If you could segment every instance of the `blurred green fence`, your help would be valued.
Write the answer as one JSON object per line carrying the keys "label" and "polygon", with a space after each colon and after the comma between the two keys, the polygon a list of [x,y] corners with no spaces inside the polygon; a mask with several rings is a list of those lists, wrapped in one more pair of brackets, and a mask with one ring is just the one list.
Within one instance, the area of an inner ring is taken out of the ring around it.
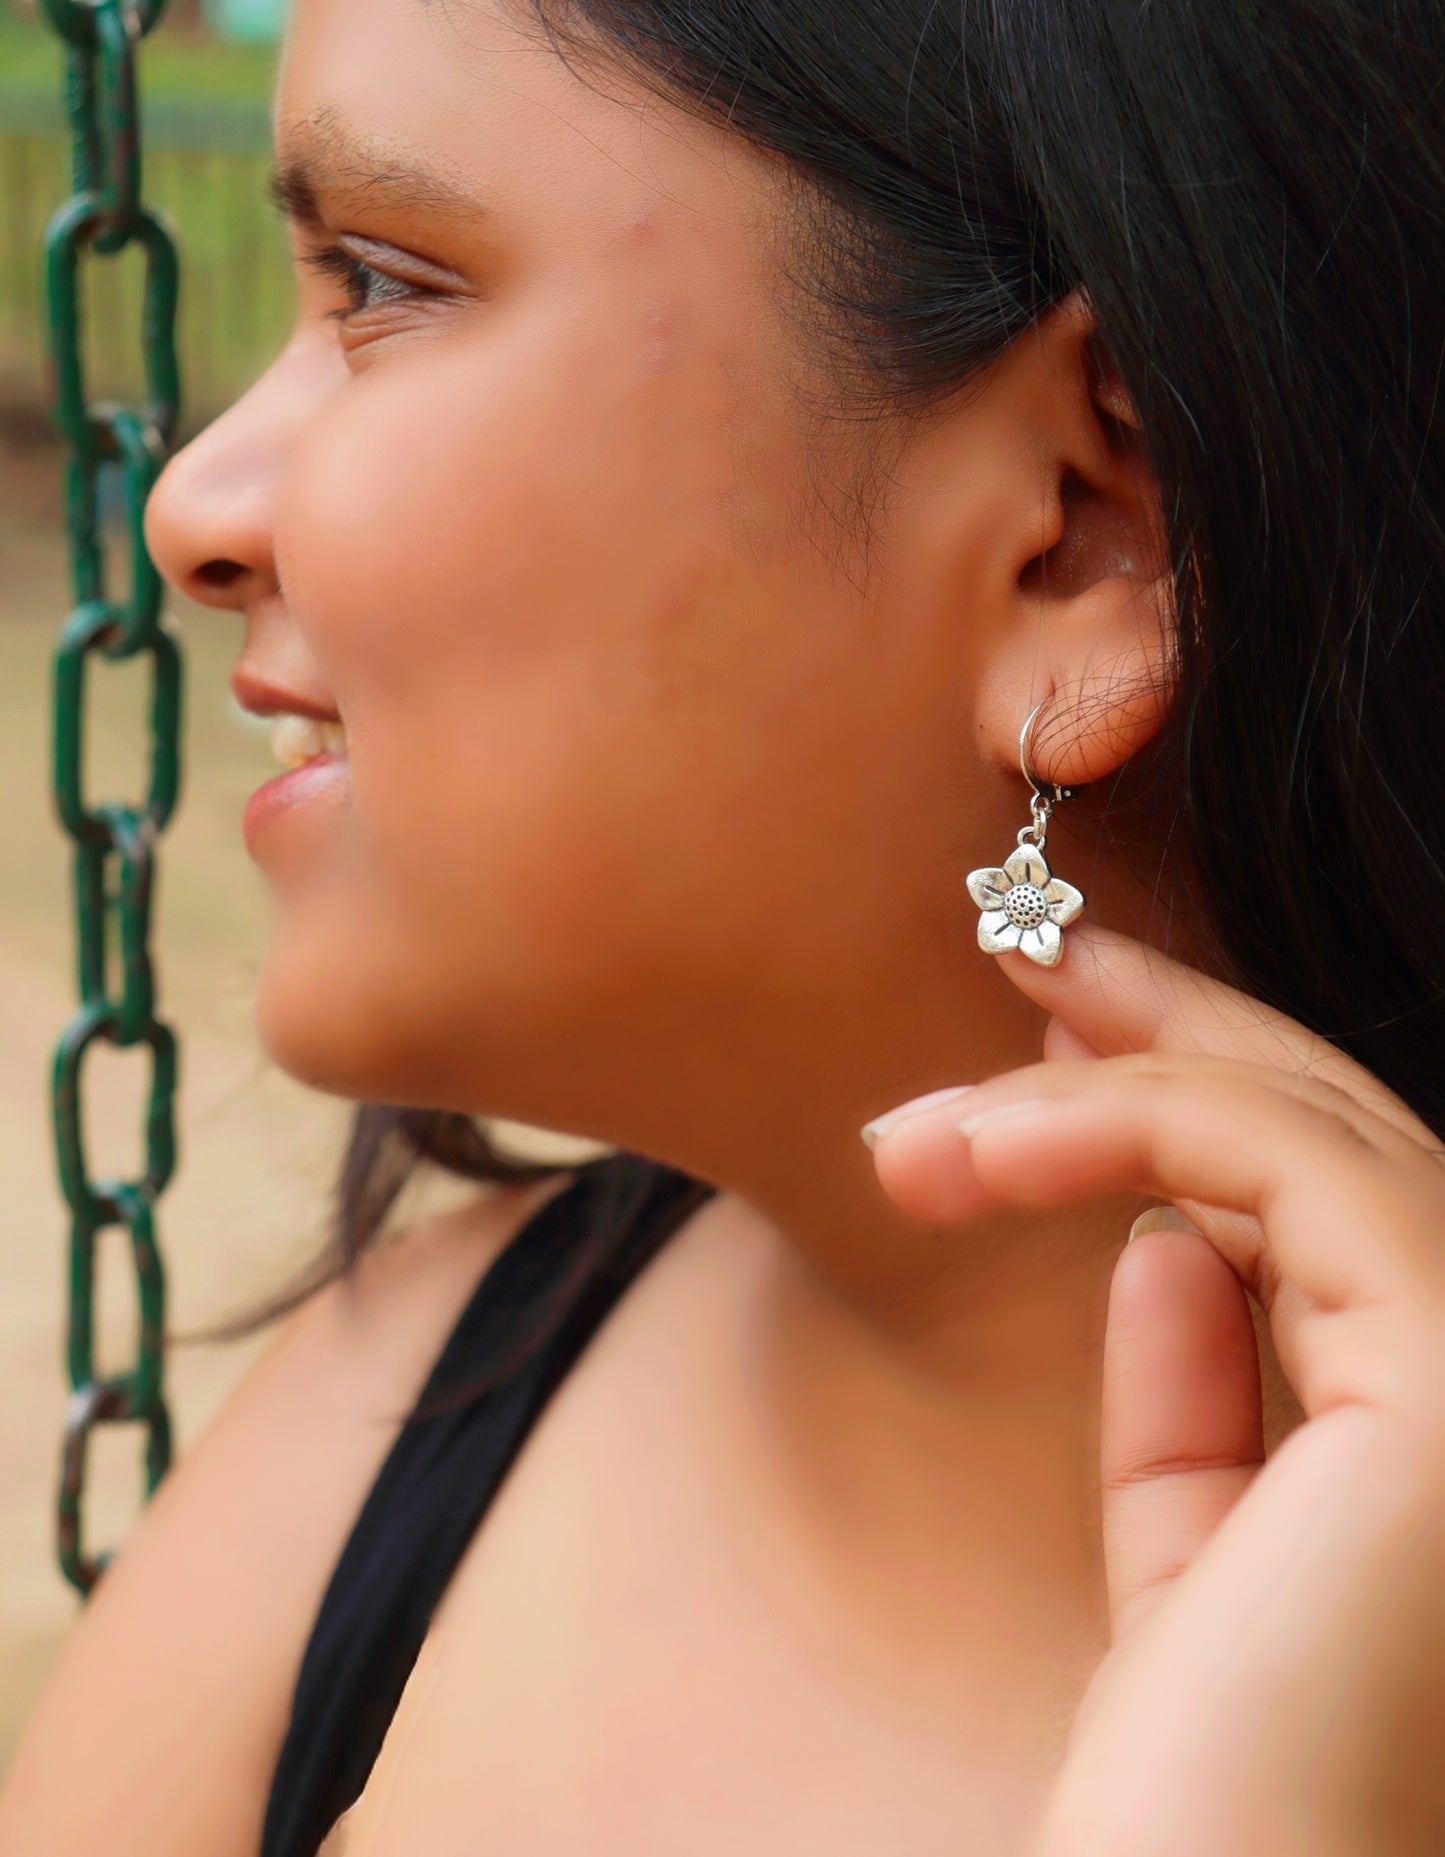
{"label": "blurred green fence", "polygon": [[[145,198],[171,219],[184,249],[178,339],[183,395],[183,432],[193,432],[244,390],[283,344],[292,314],[293,284],[284,228],[263,197],[270,157],[267,103],[222,97],[164,95],[144,102]],[[58,80],[43,89],[19,57],[5,55],[23,41],[0,26],[0,397],[10,404],[48,405],[39,261],[43,230],[52,212],[71,192],[67,131],[63,127]],[[143,262],[135,249],[84,265],[89,397],[134,399],[141,384],[141,359],[136,345]]]}

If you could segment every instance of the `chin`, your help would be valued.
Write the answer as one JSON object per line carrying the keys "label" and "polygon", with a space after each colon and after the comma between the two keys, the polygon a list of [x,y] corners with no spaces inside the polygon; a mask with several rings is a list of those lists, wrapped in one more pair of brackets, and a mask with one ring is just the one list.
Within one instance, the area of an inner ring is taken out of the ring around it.
{"label": "chin", "polygon": [[493,1055],[490,1083],[499,1085],[508,1068],[501,1058],[505,1047],[497,1038],[467,1031],[457,989],[425,969],[414,948],[400,947],[361,911],[341,930],[325,911],[292,906],[279,911],[252,1000],[258,1038],[267,1056],[293,1079],[317,1091],[357,1101],[471,1113],[507,1113],[507,1105],[476,1101],[482,1081],[475,1074],[474,1051],[479,1045]]}
{"label": "chin", "polygon": [[272,1062],[303,1085],[325,1093],[358,1100],[390,1101],[390,1091],[376,1088],[379,1068],[345,1015],[338,1013],[323,975],[315,985],[300,984],[271,958],[262,969],[254,998],[254,1015],[260,1045]]}
{"label": "chin", "polygon": [[421,1107],[451,1107],[443,1083],[418,1047],[414,1026],[408,1026],[397,1011],[398,994],[368,960],[364,937],[307,933],[302,922],[292,917],[277,924],[258,978],[253,1004],[258,1039],[267,1056],[290,1076],[310,1088],[343,1098]]}
{"label": "chin", "polygon": [[351,1100],[494,1117],[610,1142],[613,1134],[595,1125],[610,1120],[624,1076],[648,1071],[643,1049],[671,1048],[677,1039],[675,1017],[668,1009],[642,1043],[637,1032],[642,980],[629,985],[615,979],[621,964],[584,935],[530,932],[531,919],[490,936],[491,921],[469,926],[466,933],[418,922],[414,907],[395,915],[357,887],[319,883],[278,900],[252,1003],[259,1040],[269,1059],[306,1087]]}

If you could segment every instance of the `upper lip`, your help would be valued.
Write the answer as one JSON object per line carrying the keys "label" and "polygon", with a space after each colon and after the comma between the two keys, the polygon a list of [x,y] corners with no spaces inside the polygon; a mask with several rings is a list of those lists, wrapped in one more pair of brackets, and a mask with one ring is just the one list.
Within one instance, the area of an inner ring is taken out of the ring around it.
{"label": "upper lip", "polygon": [[230,687],[241,708],[259,716],[293,714],[321,721],[341,722],[341,717],[336,709],[298,692],[273,683],[242,665],[238,665],[230,672]]}

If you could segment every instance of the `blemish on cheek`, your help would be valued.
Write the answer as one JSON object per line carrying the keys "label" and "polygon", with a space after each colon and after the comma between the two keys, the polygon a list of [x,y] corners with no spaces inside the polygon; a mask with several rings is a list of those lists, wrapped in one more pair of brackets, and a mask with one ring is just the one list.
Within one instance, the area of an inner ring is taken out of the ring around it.
{"label": "blemish on cheek", "polygon": [[611,263],[617,269],[620,292],[634,302],[636,351],[643,376],[655,376],[675,369],[681,358],[682,310],[676,295],[676,278],[667,276],[668,252],[664,244],[665,214],[655,204],[641,203],[620,212],[607,242]]}
{"label": "blemish on cheek", "polygon": [[681,347],[679,334],[682,318],[675,306],[658,306],[647,312],[642,321],[641,364],[644,375],[656,375],[672,370],[677,366]]}
{"label": "blemish on cheek", "polygon": [[640,205],[629,210],[623,215],[621,223],[621,241],[629,247],[643,246],[655,241],[659,231],[659,217],[655,207]]}

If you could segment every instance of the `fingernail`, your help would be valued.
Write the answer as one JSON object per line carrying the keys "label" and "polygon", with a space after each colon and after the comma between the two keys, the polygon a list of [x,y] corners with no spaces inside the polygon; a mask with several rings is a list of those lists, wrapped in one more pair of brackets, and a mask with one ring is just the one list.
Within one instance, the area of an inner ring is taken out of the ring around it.
{"label": "fingernail", "polygon": [[871,1150],[884,1132],[911,1116],[954,1100],[960,1100],[978,1086],[964,1085],[940,1089],[909,1100],[865,1124],[860,1131],[863,1142]]}
{"label": "fingernail", "polygon": [[1141,1234],[1158,1230],[1173,1230],[1189,1232],[1203,1236],[1202,1230],[1176,1207],[1170,1204],[1165,1204],[1146,1209],[1132,1222],[1126,1242],[1131,1242]]}
{"label": "fingernail", "polygon": [[993,1106],[965,1119],[958,1124],[959,1132],[968,1137],[973,1136],[985,1123],[1017,1114],[1046,1110],[1051,1099],[1045,1098],[1033,1098],[1017,1100]]}

